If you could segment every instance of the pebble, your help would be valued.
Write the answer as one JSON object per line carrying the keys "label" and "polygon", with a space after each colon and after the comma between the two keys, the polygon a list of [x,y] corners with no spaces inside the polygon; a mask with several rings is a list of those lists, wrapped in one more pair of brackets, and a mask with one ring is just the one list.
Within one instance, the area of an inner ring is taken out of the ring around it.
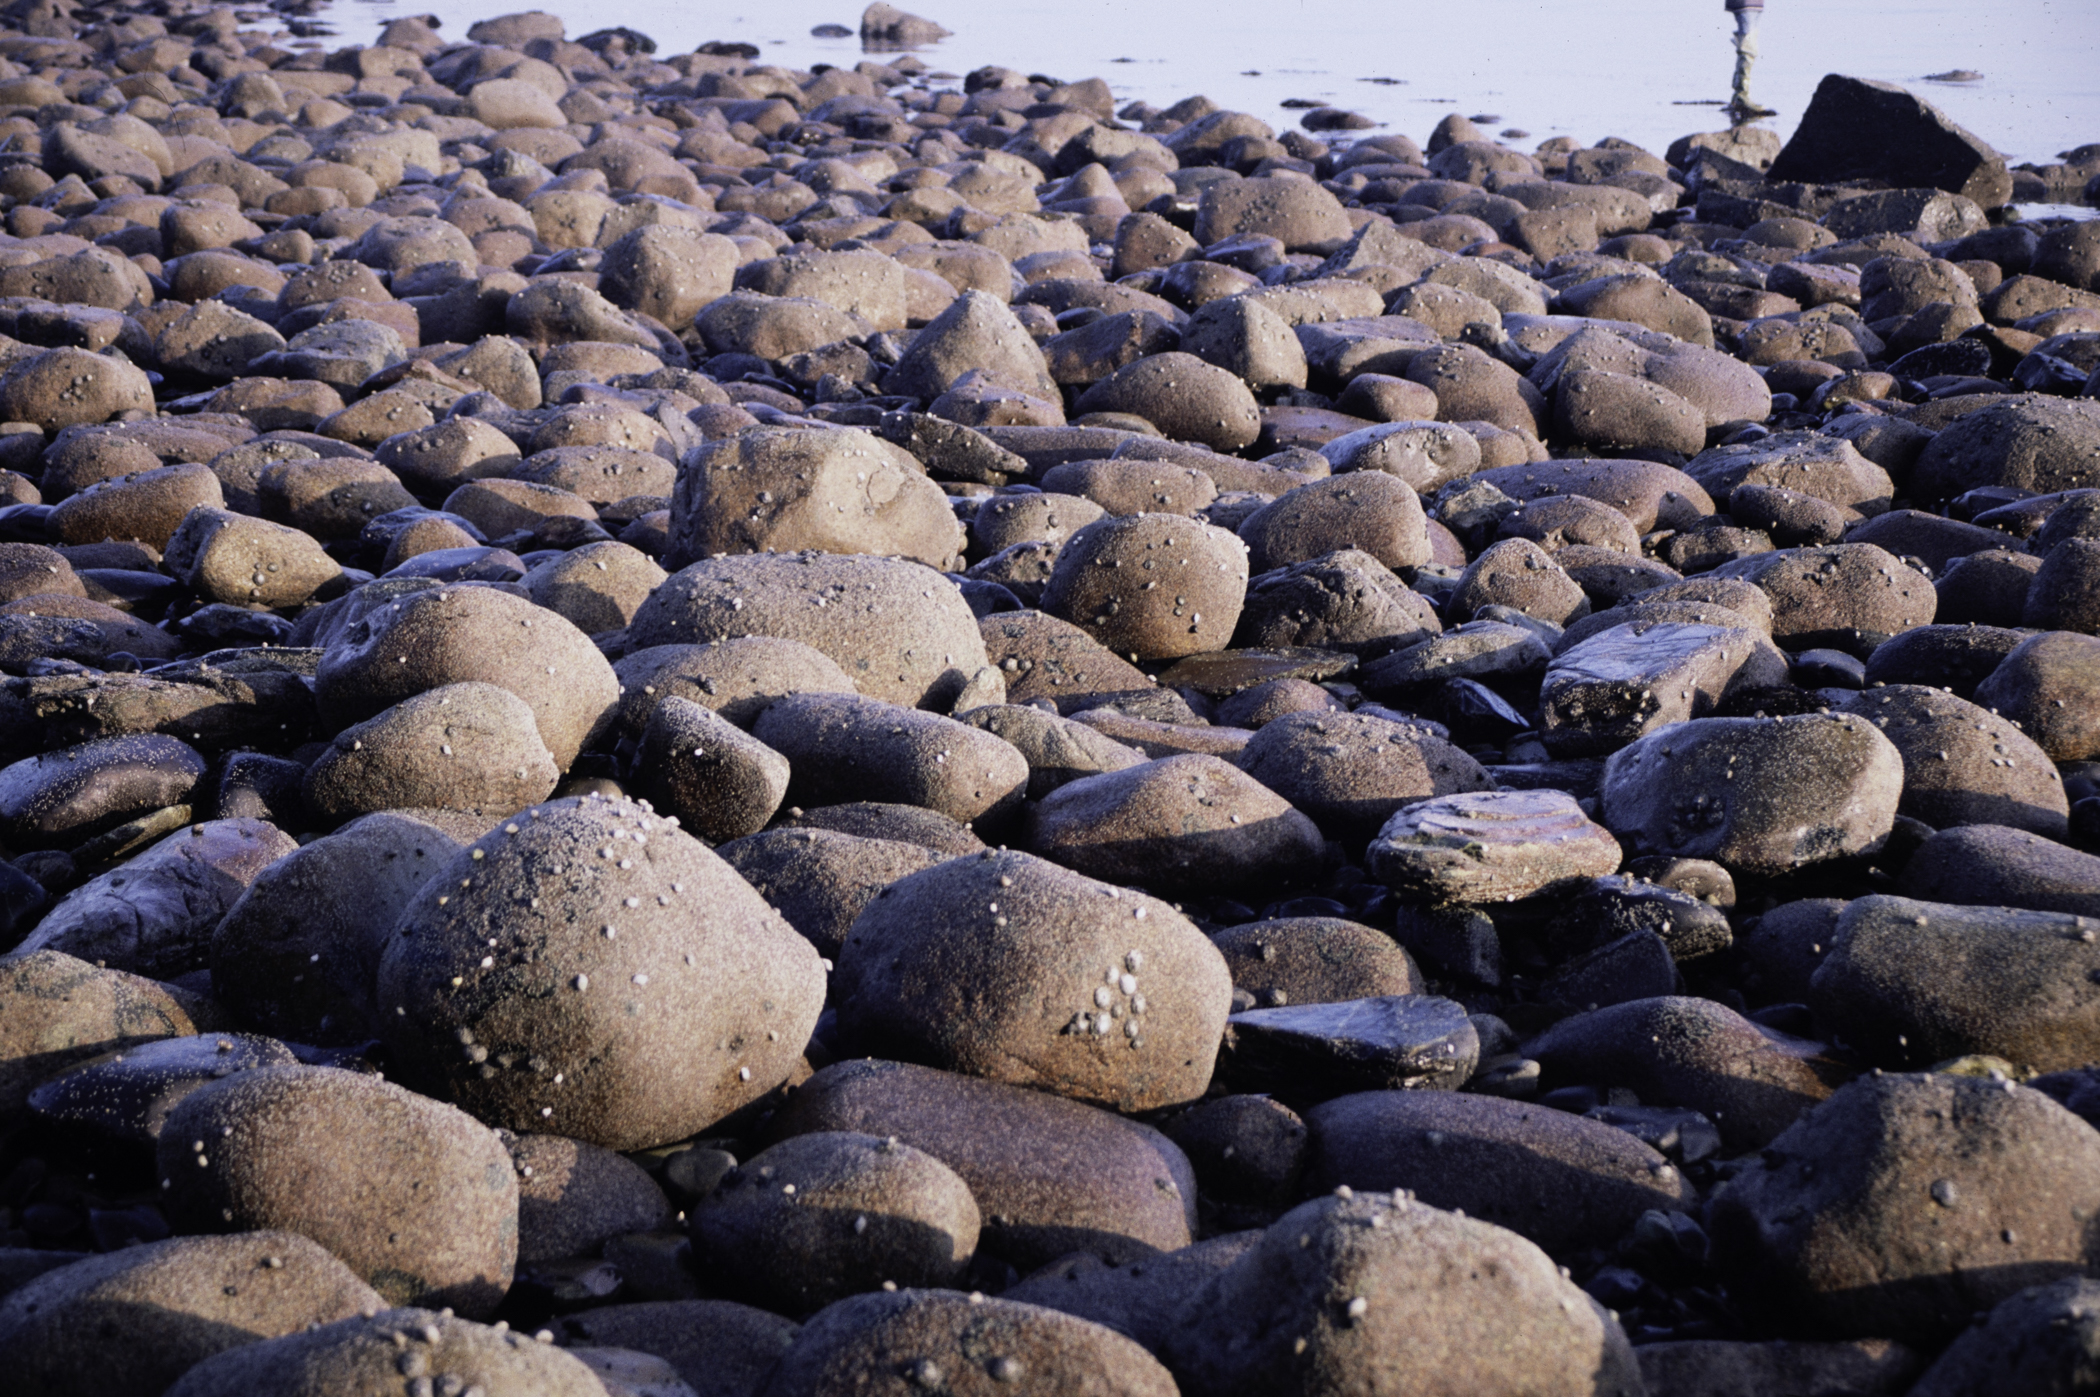
{"label": "pebble", "polygon": [[[558,15],[387,19],[376,44],[340,48],[306,0],[259,11],[175,4],[17,7],[0,42],[12,151],[0,184],[0,1324],[44,1391],[267,1392],[398,1384],[429,1393],[834,1391],[883,1373],[903,1390],[1332,1391],[1433,1369],[1464,1391],[1958,1390],[2013,1364],[2037,1392],[2076,1354],[2090,1138],[2050,1094],[2090,1107],[2087,950],[2100,854],[2095,226],[2052,216],[2092,178],[2090,150],[2020,171],[1902,88],[1828,76],[1792,136],[1750,125],[1641,152],[1448,116],[1423,143],[1329,107],[1284,133],[1249,112],[1003,67],[939,73],[938,20],[870,6],[861,62],[796,72],[735,41],[675,54],[624,26],[571,35]],[[54,1322],[122,1292],[123,1322]]]}

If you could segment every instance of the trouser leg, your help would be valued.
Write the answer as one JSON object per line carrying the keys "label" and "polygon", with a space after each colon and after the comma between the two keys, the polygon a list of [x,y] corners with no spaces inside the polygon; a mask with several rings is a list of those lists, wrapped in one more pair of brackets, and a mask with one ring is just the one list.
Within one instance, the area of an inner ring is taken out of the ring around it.
{"label": "trouser leg", "polygon": [[1736,60],[1732,88],[1732,106],[1747,110],[1756,106],[1749,96],[1749,80],[1752,69],[1759,54],[1756,32],[1758,12],[1753,10],[1742,10],[1735,13],[1737,27],[1734,42]]}

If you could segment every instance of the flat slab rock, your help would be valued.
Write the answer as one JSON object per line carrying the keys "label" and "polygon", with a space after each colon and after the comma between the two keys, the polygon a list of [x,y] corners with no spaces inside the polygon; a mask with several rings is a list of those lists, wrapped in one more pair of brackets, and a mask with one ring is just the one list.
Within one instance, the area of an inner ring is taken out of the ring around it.
{"label": "flat slab rock", "polygon": [[1230,1017],[1222,1073],[1244,1090],[1272,1092],[1285,1099],[1318,1099],[1357,1091],[1413,1088],[1454,1090],[1471,1076],[1480,1054],[1479,1034],[1459,1003],[1433,995],[1398,995],[1243,1011]]}
{"label": "flat slab rock", "polygon": [[1516,900],[1575,879],[1605,876],[1618,870],[1622,852],[1609,830],[1589,819],[1573,796],[1552,790],[1465,793],[1419,802],[1392,816],[1369,847],[1367,861],[1371,875],[1401,894],[1445,902],[1475,903]]}

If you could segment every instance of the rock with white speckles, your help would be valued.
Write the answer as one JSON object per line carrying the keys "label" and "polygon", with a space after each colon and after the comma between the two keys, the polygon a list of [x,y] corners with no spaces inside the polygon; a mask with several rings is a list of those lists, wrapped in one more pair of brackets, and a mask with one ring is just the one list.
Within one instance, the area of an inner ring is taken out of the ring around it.
{"label": "rock with white speckles", "polygon": [[823,1002],[825,978],[816,951],[723,862],[696,840],[632,802],[592,797],[561,800],[524,812],[453,858],[405,909],[380,963],[376,1000],[382,1031],[407,1078],[495,1126],[565,1135],[618,1149],[643,1148],[691,1136],[780,1084],[795,1069]]}

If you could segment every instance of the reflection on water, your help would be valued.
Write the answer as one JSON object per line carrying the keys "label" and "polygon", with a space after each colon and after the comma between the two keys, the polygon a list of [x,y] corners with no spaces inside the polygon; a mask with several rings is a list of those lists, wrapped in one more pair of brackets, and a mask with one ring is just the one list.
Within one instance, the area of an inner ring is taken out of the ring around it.
{"label": "reflection on water", "polygon": [[[1382,0],[1208,0],[1008,0],[994,5],[925,0],[905,6],[956,31],[921,55],[930,65],[959,74],[990,62],[1068,80],[1103,76],[1118,96],[1163,105],[1197,91],[1282,127],[1297,122],[1290,98],[1333,103],[1420,138],[1448,111],[1487,118],[1517,146],[1565,133],[1587,143],[1614,134],[1658,151],[1677,135],[1718,126],[1734,62],[1733,25],[1720,0],[1613,0],[1601,6],[1550,0]],[[1837,71],[1911,85],[2014,160],[2043,160],[2100,135],[2100,0],[1769,0],[1754,96],[1779,112],[1770,125],[1789,133],[1822,74]],[[540,0],[566,19],[571,37],[612,24],[642,30],[673,54],[715,39],[756,43],[768,63],[850,65],[861,58],[855,0],[744,0],[702,5],[685,0],[633,0],[609,7]],[[531,0],[353,0],[330,11],[337,43],[368,42],[395,15],[436,13],[446,36],[461,36],[472,21],[526,7]],[[818,38],[813,27],[852,26],[844,37]]]}

